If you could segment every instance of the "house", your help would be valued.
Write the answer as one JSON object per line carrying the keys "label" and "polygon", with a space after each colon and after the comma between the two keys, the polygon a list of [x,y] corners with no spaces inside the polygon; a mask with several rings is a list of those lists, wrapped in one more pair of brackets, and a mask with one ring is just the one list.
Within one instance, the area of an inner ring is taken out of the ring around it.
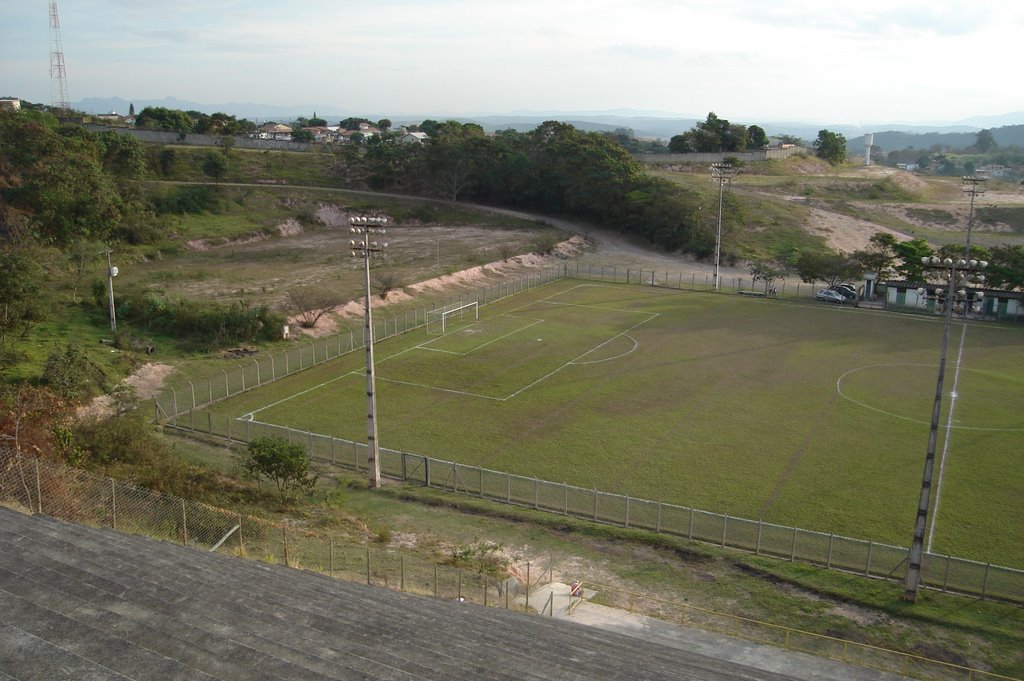
{"label": "house", "polygon": [[[884,284],[886,288],[884,303],[886,309],[902,309],[937,314],[944,313],[945,285],[923,284],[918,282],[896,281],[889,281]],[[1024,292],[1002,290],[983,288],[967,288],[968,294],[972,300],[967,316],[977,319],[989,319],[1003,321],[1024,321]]]}
{"label": "house", "polygon": [[320,143],[331,143],[339,141],[340,137],[339,132],[337,127],[314,126],[301,128],[303,130],[312,133],[314,141]]}
{"label": "house", "polygon": [[403,135],[398,140],[403,143],[408,143],[421,144],[425,143],[428,138],[427,133],[421,132],[410,132]]}
{"label": "house", "polygon": [[996,178],[1000,178],[1009,176],[1010,172],[1009,168],[1003,165],[995,164],[989,164],[976,167],[976,173],[979,175]]}
{"label": "house", "polygon": [[269,123],[259,127],[253,137],[260,139],[266,139],[286,141],[291,141],[292,129],[286,125],[275,123]]}
{"label": "house", "polygon": [[17,98],[0,98],[0,110],[21,110],[21,100]]}

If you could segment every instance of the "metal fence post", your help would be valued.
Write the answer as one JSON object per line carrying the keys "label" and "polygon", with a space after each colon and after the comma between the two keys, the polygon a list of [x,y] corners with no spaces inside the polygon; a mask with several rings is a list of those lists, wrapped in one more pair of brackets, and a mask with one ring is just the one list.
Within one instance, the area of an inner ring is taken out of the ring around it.
{"label": "metal fence post", "polygon": [[625,495],[625,518],[624,527],[628,528],[630,521],[630,499],[629,495]]}
{"label": "metal fence post", "polygon": [[662,531],[662,502],[658,501],[657,504],[657,509],[656,532],[659,533]]}
{"label": "metal fence post", "polygon": [[181,501],[182,527],[183,545],[187,545],[188,543],[187,513],[186,507],[186,503],[183,498]]}
{"label": "metal fence post", "polygon": [[116,521],[117,518],[116,513],[116,483],[114,479],[110,477],[111,501],[111,508],[112,512],[111,519],[112,529],[117,530]]}
{"label": "metal fence post", "polygon": [[763,524],[763,520],[759,520],[758,525],[756,541],[755,550],[755,555],[760,555],[761,542],[762,536]]}
{"label": "metal fence post", "polygon": [[694,519],[695,511],[691,506],[689,517],[689,525],[687,533],[688,539],[692,540],[693,536]]}
{"label": "metal fence post", "polygon": [[869,540],[868,545],[865,570],[864,575],[870,575],[871,558],[872,554],[873,542]]}
{"label": "metal fence post", "polygon": [[797,537],[798,529],[794,526],[793,531],[790,560],[791,562],[795,560],[796,547],[797,541]]}
{"label": "metal fence post", "polygon": [[723,523],[721,545],[723,548],[726,546],[727,532],[727,525],[729,517],[728,515],[723,515]]}
{"label": "metal fence post", "polygon": [[287,525],[282,525],[283,558],[286,567],[290,567],[289,562],[288,548]]}
{"label": "metal fence post", "polygon": [[332,577],[335,571],[334,566],[334,542],[333,537],[329,537],[329,573]]}
{"label": "metal fence post", "polygon": [[563,515],[568,515],[568,487],[566,482],[563,482]]}
{"label": "metal fence post", "polygon": [[831,569],[831,564],[832,560],[834,539],[835,537],[834,533],[831,533],[829,538],[828,551],[826,565],[826,569]]}
{"label": "metal fence post", "polygon": [[243,532],[243,519],[240,513],[237,515],[237,519],[238,531],[237,529],[239,548],[239,556],[244,557],[245,549],[244,551]]}
{"label": "metal fence post", "polygon": [[[40,468],[39,459],[35,458],[35,473],[37,493],[37,512],[41,514],[43,513],[41,498],[41,489]],[[29,500],[30,504],[31,506],[31,500]]]}

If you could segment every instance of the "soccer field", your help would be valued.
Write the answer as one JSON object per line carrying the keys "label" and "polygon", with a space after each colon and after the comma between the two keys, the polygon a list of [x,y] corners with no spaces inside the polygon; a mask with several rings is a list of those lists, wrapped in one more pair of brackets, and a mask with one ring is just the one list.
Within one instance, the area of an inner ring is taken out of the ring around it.
{"label": "soccer field", "polygon": [[[478,317],[450,318],[445,335],[428,335],[424,328],[382,341],[376,346],[379,431],[381,446],[502,471],[764,521],[908,546],[921,482],[942,329],[938,318],[830,306],[564,279],[481,308]],[[950,390],[957,393],[945,458],[932,551],[1024,568],[1024,329],[993,324],[953,325],[942,425],[947,423]],[[214,405],[214,413],[359,441],[366,439],[364,353],[357,351]]]}

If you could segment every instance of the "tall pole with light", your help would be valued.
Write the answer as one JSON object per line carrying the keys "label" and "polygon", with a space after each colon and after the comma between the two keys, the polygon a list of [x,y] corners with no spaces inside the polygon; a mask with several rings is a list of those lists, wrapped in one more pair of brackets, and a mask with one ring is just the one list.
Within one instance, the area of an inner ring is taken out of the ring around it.
{"label": "tall pole with light", "polygon": [[350,232],[360,238],[350,240],[351,257],[361,257],[364,262],[365,301],[364,310],[364,341],[366,352],[367,428],[367,437],[369,484],[371,488],[377,488],[381,485],[376,402],[374,359],[374,347],[370,279],[370,258],[375,255],[381,256],[388,244],[370,240],[371,235],[385,235],[384,227],[388,218],[359,216],[350,218]]}
{"label": "tall pole with light", "polygon": [[977,196],[985,193],[985,188],[984,184],[988,178],[972,175],[962,177],[962,191],[970,196],[970,203],[968,221],[968,229],[964,257],[970,259],[971,241],[971,236],[974,224],[975,202]]}
{"label": "tall pole with light", "polygon": [[712,177],[719,182],[719,195],[717,229],[715,252],[714,281],[714,291],[720,290],[720,268],[722,223],[723,203],[724,185],[731,182],[737,173],[737,169],[726,163],[717,163],[711,165],[711,169]]}
{"label": "tall pole with light", "polygon": [[[913,538],[908,561],[903,599],[912,602],[916,601],[921,578],[921,571],[924,554],[924,542],[931,495],[931,491],[948,347],[953,313],[957,303],[961,301],[965,308],[971,304],[970,293],[966,287],[969,282],[983,282],[985,278],[981,272],[988,267],[988,262],[964,258],[956,260],[932,256],[922,258],[922,265],[927,269],[941,271],[948,280],[945,292],[944,315],[944,327],[925,463]],[[936,289],[937,296],[941,290]]]}
{"label": "tall pole with light", "polygon": [[113,280],[118,274],[118,268],[112,265],[111,258],[112,250],[108,249],[101,253],[106,254],[108,268],[107,272],[108,276],[108,301],[110,328],[111,332],[116,332],[116,318],[114,297],[113,284]]}

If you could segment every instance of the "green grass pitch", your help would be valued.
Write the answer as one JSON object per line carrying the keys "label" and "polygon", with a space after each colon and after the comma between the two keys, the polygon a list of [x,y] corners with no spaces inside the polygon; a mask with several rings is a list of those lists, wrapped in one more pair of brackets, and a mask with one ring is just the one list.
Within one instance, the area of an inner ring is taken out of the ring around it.
{"label": "green grass pitch", "polygon": [[[923,470],[942,330],[939,318],[742,297],[565,280],[483,307],[478,320],[451,319],[445,336],[430,336],[423,329],[379,343],[375,348],[380,442],[385,447],[610,492],[899,545],[909,545]],[[957,394],[932,551],[1024,568],[1024,328],[991,324],[955,325],[952,334],[938,454],[942,456],[951,390]],[[358,351],[215,405],[217,412],[359,441],[365,440],[365,355]]]}

